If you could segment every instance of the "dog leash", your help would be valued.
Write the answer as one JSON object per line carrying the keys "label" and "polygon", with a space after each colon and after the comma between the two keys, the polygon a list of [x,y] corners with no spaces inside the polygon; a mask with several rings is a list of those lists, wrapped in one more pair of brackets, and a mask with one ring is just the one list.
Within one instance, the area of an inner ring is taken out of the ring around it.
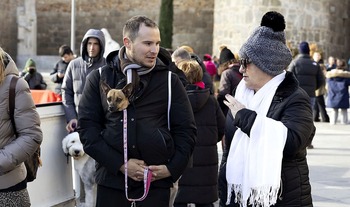
{"label": "dog leash", "polygon": [[143,179],[144,185],[144,191],[143,195],[139,198],[133,199],[135,198],[129,198],[128,193],[128,179],[127,168],[128,170],[127,163],[128,159],[127,158],[127,115],[127,109],[124,109],[123,112],[123,138],[124,156],[125,176],[125,193],[127,200],[132,202],[131,205],[131,207],[136,207],[136,202],[138,201],[142,201],[146,198],[149,191],[151,181],[152,177],[152,173],[147,166],[146,169],[145,167]]}

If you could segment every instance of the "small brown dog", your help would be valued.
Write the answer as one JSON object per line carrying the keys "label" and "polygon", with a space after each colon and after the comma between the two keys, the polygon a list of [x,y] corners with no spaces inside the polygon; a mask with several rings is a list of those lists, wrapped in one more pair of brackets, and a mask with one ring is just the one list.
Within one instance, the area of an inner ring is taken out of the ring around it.
{"label": "small brown dog", "polygon": [[110,112],[121,111],[127,108],[129,104],[129,98],[131,95],[133,90],[133,86],[131,82],[126,85],[121,89],[112,89],[106,82],[102,81],[101,82],[101,87],[103,91],[106,95],[107,97],[108,109]]}

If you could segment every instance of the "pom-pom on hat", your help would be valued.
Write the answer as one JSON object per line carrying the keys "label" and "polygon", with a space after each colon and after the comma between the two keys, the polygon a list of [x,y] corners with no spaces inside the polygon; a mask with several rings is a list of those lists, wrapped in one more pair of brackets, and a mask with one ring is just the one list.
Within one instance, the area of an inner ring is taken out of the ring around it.
{"label": "pom-pom on hat", "polygon": [[274,11],[267,12],[262,18],[261,24],[262,25],[255,29],[252,34],[242,46],[239,52],[239,56],[242,58],[248,59],[259,68],[266,73],[270,75],[275,76],[283,72],[288,66],[292,60],[292,56],[290,51],[286,45],[285,32],[284,34],[285,25],[285,21],[283,15],[279,13]]}
{"label": "pom-pom on hat", "polygon": [[299,45],[299,53],[304,54],[308,54],[308,55],[310,54],[310,50],[308,42],[303,41],[303,43],[302,41]]}
{"label": "pom-pom on hat", "polygon": [[219,63],[220,65],[229,61],[234,60],[235,60],[235,56],[234,55],[231,51],[232,50],[228,49],[225,45],[225,47],[222,47],[222,49],[220,53],[219,59]]}

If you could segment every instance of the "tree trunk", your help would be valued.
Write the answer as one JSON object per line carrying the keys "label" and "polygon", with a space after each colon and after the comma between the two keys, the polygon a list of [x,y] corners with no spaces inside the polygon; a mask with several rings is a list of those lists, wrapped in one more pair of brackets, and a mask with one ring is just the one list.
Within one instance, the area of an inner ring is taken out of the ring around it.
{"label": "tree trunk", "polygon": [[161,46],[167,48],[171,49],[172,48],[172,44],[173,24],[173,0],[162,0],[161,3],[160,14],[159,23],[159,27],[161,35]]}

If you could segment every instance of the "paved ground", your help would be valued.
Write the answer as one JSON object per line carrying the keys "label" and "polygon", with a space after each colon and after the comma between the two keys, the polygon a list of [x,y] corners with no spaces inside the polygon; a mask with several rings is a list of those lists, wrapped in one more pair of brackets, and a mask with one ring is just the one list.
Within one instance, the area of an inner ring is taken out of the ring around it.
{"label": "paved ground", "polygon": [[[312,187],[313,207],[350,207],[350,125],[331,125],[328,123],[315,123],[316,128],[316,134],[313,143],[315,147],[314,149],[309,149],[307,158],[308,160],[310,171],[310,179]],[[327,111],[332,118],[333,115],[331,111]],[[219,207],[218,202],[216,202],[214,207]],[[350,109],[349,111],[349,118],[350,116]]]}
{"label": "paved ground", "polygon": [[326,123],[316,123],[317,131],[314,140],[314,144],[315,148],[311,150],[308,150],[308,160],[310,168],[310,178],[312,186],[312,193],[315,207],[346,207],[350,206],[350,125],[330,125]]}

